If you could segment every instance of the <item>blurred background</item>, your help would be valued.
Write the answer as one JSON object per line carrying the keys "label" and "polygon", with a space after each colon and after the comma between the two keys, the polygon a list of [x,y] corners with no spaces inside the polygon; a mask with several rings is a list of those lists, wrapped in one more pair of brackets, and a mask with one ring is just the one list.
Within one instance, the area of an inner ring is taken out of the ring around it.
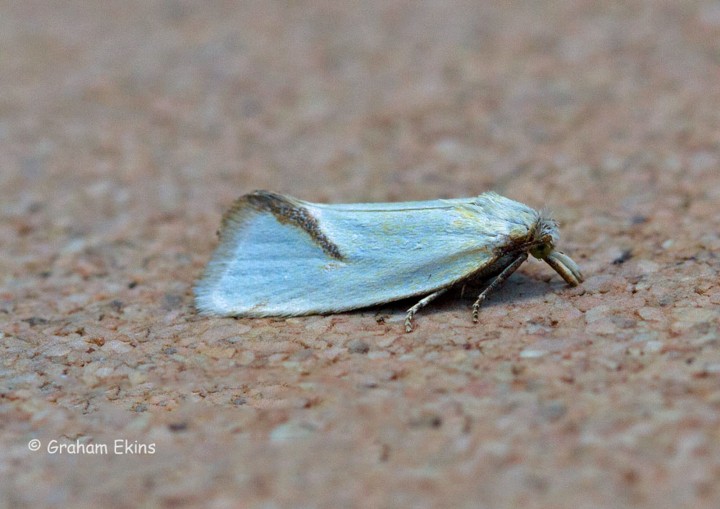
{"label": "blurred background", "polygon": [[[688,176],[707,179],[717,169],[720,13],[717,2],[634,1],[626,2],[558,1],[497,3],[455,0],[448,1],[338,2],[333,1],[255,2],[130,1],[126,2],[7,2],[1,7],[2,187],[24,184],[41,192],[58,192],[80,181],[89,200],[101,199],[107,207],[123,207],[136,198],[150,198],[163,211],[189,207],[216,211],[237,195],[256,188],[268,188],[314,200],[357,201],[413,199],[477,194],[491,188],[537,205],[558,203],[575,207],[602,195],[631,207],[652,199],[656,186]],[[60,217],[71,206],[57,199]]]}

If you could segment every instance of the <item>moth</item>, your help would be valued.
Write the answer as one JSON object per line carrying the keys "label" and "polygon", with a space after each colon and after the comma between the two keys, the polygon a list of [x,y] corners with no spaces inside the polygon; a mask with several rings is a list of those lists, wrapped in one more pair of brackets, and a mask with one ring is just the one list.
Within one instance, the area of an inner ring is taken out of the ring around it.
{"label": "moth", "polygon": [[411,332],[414,314],[450,289],[473,280],[486,281],[487,285],[472,305],[472,320],[477,323],[480,306],[490,293],[501,285],[530,255],[546,262],[572,287],[584,281],[579,267],[571,258],[556,249],[559,238],[558,223],[546,214],[492,192],[469,198],[390,203],[318,204],[266,191],[256,191],[240,197],[224,216],[219,233],[219,244],[195,290],[197,308],[202,314],[244,317],[294,316],[342,312],[414,297],[422,298],[406,312],[405,329]]}

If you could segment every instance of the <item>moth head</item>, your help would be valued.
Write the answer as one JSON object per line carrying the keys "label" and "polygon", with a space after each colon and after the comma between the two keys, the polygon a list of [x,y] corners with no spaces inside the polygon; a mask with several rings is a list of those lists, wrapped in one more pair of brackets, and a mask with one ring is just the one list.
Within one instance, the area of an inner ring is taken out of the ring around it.
{"label": "moth head", "polygon": [[542,243],[537,245],[530,249],[530,254],[536,258],[542,260],[547,258],[554,250],[554,245],[551,242],[547,243]]}
{"label": "moth head", "polygon": [[545,217],[541,217],[536,226],[533,242],[530,253],[536,258],[545,260],[555,249],[556,242],[559,240],[558,227],[555,220]]}
{"label": "moth head", "polygon": [[584,278],[577,264],[569,257],[563,253],[554,249],[559,237],[557,223],[553,220],[542,215],[536,227],[533,244],[529,251],[533,256],[546,262],[571,286],[575,286],[582,282]]}

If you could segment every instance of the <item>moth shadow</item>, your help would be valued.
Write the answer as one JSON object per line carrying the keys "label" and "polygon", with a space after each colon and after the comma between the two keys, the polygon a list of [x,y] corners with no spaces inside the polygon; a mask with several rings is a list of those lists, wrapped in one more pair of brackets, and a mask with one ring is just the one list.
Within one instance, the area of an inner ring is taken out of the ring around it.
{"label": "moth shadow", "polygon": [[[483,303],[480,309],[498,306],[507,306],[517,302],[538,298],[554,291],[555,285],[533,277],[516,273],[500,287],[491,293]],[[480,280],[457,285],[421,310],[418,314],[432,314],[436,312],[452,310],[457,311],[466,311],[471,309],[472,305],[483,290],[490,284],[490,280]],[[424,296],[417,296],[386,304],[377,309],[377,315],[388,313],[395,314],[404,313]]]}

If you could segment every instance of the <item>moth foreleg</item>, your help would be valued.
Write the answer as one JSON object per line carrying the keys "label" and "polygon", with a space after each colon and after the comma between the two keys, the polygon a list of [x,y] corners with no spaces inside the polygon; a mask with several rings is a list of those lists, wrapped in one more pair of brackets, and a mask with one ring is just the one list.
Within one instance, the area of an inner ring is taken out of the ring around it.
{"label": "moth foreleg", "polygon": [[479,309],[482,304],[490,293],[501,285],[528,259],[528,253],[522,253],[506,267],[500,273],[482,292],[474,303],[473,308],[472,317],[474,322],[478,322]]}
{"label": "moth foreleg", "polygon": [[405,322],[405,327],[407,333],[413,331],[412,320],[415,314],[421,309],[441,295],[445,293],[449,288],[443,288],[428,295],[419,301],[407,311]]}

